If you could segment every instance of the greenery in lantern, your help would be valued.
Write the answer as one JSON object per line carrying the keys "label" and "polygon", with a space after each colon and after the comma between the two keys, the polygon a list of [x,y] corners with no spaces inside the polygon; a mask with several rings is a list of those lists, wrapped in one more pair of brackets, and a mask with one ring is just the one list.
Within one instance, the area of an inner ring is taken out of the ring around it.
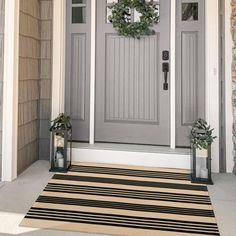
{"label": "greenery in lantern", "polygon": [[190,138],[190,142],[191,142],[193,148],[200,149],[200,150],[204,149],[208,149],[208,148],[213,142],[217,137],[215,136],[213,136],[213,130],[215,129],[211,129],[211,128],[204,119],[200,118],[194,123],[194,124],[191,130]]}
{"label": "greenery in lantern", "polygon": [[60,113],[58,117],[51,121],[52,123],[52,127],[51,125],[50,131],[58,129],[64,130],[66,129],[70,129],[72,126],[70,122],[70,117],[65,115],[64,113]]}
{"label": "greenery in lantern", "polygon": [[[151,28],[153,25],[158,23],[159,19],[157,4],[152,1],[146,3],[145,0],[121,0],[117,2],[119,3],[115,3],[110,7],[112,10],[112,14],[113,15],[109,16],[109,20],[113,25],[120,35],[141,39],[139,38],[143,35],[152,35],[156,32]],[[140,15],[140,21],[135,22],[131,22],[131,12],[130,14],[131,9],[136,10]]]}

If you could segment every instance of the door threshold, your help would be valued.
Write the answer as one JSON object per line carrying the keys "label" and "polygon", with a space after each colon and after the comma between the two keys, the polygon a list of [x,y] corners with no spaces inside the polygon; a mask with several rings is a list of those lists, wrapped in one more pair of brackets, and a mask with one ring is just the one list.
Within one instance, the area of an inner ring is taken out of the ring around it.
{"label": "door threshold", "polygon": [[143,145],[104,143],[97,143],[92,145],[87,143],[73,143],[72,148],[72,162],[83,162],[102,163],[109,164],[128,165],[150,167],[175,168],[186,169],[190,169],[190,149],[186,148],[180,148],[172,149],[169,147],[147,145]]}
{"label": "door threshold", "polygon": [[173,154],[190,155],[190,148],[179,148],[173,149],[168,146],[161,146],[149,145],[135,144],[131,144],[111,143],[98,143],[92,144],[80,142],[73,142],[72,146],[73,148],[88,149],[104,150],[121,151],[139,152],[158,153]]}

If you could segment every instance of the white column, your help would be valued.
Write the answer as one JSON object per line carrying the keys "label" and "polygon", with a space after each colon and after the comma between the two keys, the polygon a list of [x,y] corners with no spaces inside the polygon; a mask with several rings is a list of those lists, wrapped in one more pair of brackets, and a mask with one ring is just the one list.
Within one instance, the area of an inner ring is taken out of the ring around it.
{"label": "white column", "polygon": [[212,146],[212,168],[214,172],[219,172],[219,22],[219,8],[218,1],[214,0],[205,0],[206,24],[206,28],[205,32],[206,36],[206,119],[213,129],[214,127],[214,133],[218,138],[214,142]]}
{"label": "white column", "polygon": [[225,50],[225,106],[226,134],[226,168],[227,172],[232,173],[234,163],[233,147],[232,134],[233,115],[232,108],[232,52],[233,44],[231,32],[231,10],[232,12],[231,5],[231,0],[225,0],[225,27],[224,25],[225,31],[225,46],[224,44]]}
{"label": "white column", "polygon": [[90,71],[90,125],[89,138],[89,142],[90,144],[94,144],[95,128],[95,73],[96,53],[96,0],[91,0],[91,52]]}
{"label": "white column", "polygon": [[4,76],[3,99],[3,126],[2,149],[2,181],[10,181],[14,180],[17,176],[17,151],[18,117],[18,74],[19,52],[19,1],[11,0],[7,0],[5,3],[5,24],[4,47]]}
{"label": "white column", "polygon": [[53,3],[53,52],[52,75],[52,114],[51,112],[52,119],[56,117],[59,113],[64,112],[65,80],[65,45],[66,39],[65,41],[66,33],[66,0],[54,0]]}
{"label": "white column", "polygon": [[171,17],[170,36],[170,145],[172,149],[175,149],[176,141],[175,142],[176,130],[176,116],[175,118],[176,109],[175,105],[176,99],[176,95],[175,91],[176,91],[175,85],[176,67],[176,60],[175,62],[176,54],[176,1],[171,1],[171,11],[170,15]]}

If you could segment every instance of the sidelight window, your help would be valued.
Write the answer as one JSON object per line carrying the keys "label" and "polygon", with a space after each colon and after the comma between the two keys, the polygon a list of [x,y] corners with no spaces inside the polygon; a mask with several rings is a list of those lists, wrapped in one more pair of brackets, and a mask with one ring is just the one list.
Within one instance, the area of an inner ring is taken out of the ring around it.
{"label": "sidelight window", "polygon": [[182,3],[182,21],[198,21],[198,3],[194,2],[196,3]]}
{"label": "sidelight window", "polygon": [[77,24],[86,23],[86,0],[72,0],[72,22],[73,24]]}

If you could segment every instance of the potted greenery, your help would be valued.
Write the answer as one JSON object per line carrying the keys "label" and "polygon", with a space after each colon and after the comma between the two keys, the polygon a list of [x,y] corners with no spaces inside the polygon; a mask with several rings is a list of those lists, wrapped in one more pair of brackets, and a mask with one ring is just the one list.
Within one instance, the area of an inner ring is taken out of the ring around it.
{"label": "potted greenery", "polygon": [[195,148],[199,155],[200,156],[206,156],[207,154],[208,147],[211,146],[211,145],[216,137],[217,136],[213,136],[213,130],[215,129],[211,129],[211,128],[204,119],[200,118],[194,123],[194,124],[191,130],[190,140],[191,144],[192,147]]}

